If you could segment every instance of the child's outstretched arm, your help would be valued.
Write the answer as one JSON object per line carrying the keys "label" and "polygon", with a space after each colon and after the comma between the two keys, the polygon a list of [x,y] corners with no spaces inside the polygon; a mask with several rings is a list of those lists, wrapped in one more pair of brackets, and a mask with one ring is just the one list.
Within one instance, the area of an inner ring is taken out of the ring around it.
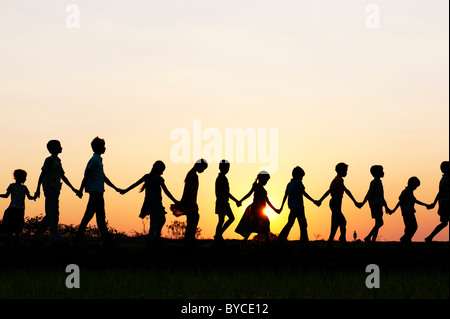
{"label": "child's outstretched arm", "polygon": [[426,206],[424,207],[428,207],[432,204],[426,204],[420,201],[416,200],[415,203],[419,205]]}
{"label": "child's outstretched arm", "polygon": [[63,174],[61,177],[62,181],[75,193],[77,194],[78,192],[78,190],[73,187],[73,186],[65,175]]}
{"label": "child's outstretched arm", "polygon": [[35,198],[39,198],[40,196],[40,190],[43,180],[43,179],[45,175],[45,171],[41,171],[41,173],[39,177],[37,186],[36,191],[34,196]]}
{"label": "child's outstretched arm", "polygon": [[169,191],[166,186],[164,182],[162,182],[161,186],[165,194],[176,204],[180,203],[176,200]]}
{"label": "child's outstretched arm", "polygon": [[248,198],[249,198],[254,191],[254,190],[253,186],[252,189],[248,192],[250,193],[246,194],[241,200],[238,201],[241,203]]}
{"label": "child's outstretched arm", "polygon": [[361,208],[359,207],[361,203],[358,203],[353,196],[350,191],[351,190],[348,190],[345,186],[344,189],[345,192],[354,203],[356,207]]}
{"label": "child's outstretched arm", "polygon": [[35,196],[31,196],[30,192],[29,191],[27,187],[25,190],[25,194],[29,200],[34,200],[35,202],[37,197]]}
{"label": "child's outstretched arm", "polygon": [[109,186],[115,190],[116,191],[120,193],[124,192],[123,191],[123,190],[116,187],[109,179],[109,178],[106,177],[106,174],[104,177],[105,184]]}
{"label": "child's outstretched arm", "polygon": [[8,188],[6,193],[4,194],[0,194],[0,198],[8,198],[10,196],[11,192],[9,188]]}
{"label": "child's outstretched arm", "polygon": [[288,192],[287,194],[286,192],[283,198],[281,206],[279,210],[280,214],[281,212],[283,209],[283,208],[288,196]]}
{"label": "child's outstretched arm", "polygon": [[305,190],[303,190],[303,195],[317,206],[320,206],[320,202],[316,200],[315,200],[310,196],[307,194]]}
{"label": "child's outstretched arm", "polygon": [[146,176],[143,176],[142,178],[138,180],[138,181],[122,191],[121,193],[122,195],[130,191],[144,182],[146,178]]}
{"label": "child's outstretched arm", "polygon": [[266,195],[266,202],[272,210],[273,210],[277,213],[280,214],[281,212],[281,210],[275,208],[271,203],[268,197]]}
{"label": "child's outstretched arm", "polygon": [[239,202],[230,192],[229,194],[229,198],[233,200],[239,208],[239,206],[241,206],[240,200]]}
{"label": "child's outstretched arm", "polygon": [[400,203],[402,202],[399,201],[396,206],[395,206],[393,210],[389,210],[386,206],[387,212],[388,214],[392,215],[400,206]]}
{"label": "child's outstretched arm", "polygon": [[372,188],[369,188],[369,189],[363,201],[360,203],[358,208],[362,208],[368,200],[372,192]]}
{"label": "child's outstretched arm", "polygon": [[434,208],[441,197],[442,195],[441,196],[442,191],[440,189],[437,195],[436,195],[435,199],[432,204],[427,205],[427,209],[429,209],[429,210]]}
{"label": "child's outstretched arm", "polygon": [[331,193],[331,189],[328,189],[326,193],[320,198],[318,202],[319,203],[319,207],[320,206],[324,199]]}
{"label": "child's outstretched arm", "polygon": [[92,174],[92,169],[90,168],[88,169],[86,169],[82,182],[80,188],[77,193],[77,196],[81,199],[83,196],[83,192],[87,183],[89,179]]}

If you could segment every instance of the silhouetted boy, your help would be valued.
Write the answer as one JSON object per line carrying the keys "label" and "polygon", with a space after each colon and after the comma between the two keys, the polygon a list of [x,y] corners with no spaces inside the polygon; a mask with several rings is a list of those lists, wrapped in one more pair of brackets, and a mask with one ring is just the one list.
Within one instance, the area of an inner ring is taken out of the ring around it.
{"label": "silhouetted boy", "polygon": [[347,175],[348,169],[348,165],[344,163],[337,164],[335,169],[337,173],[337,175],[332,182],[329,189],[322,197],[318,202],[319,206],[327,196],[331,194],[330,207],[332,213],[331,226],[331,230],[330,235],[328,241],[331,242],[333,241],[338,228],[340,228],[340,233],[339,241],[346,242],[346,220],[342,212],[342,201],[344,192],[350,197],[357,207],[358,204],[349,190],[345,187],[343,178]]}
{"label": "silhouetted boy", "polygon": [[427,205],[417,200],[414,195],[414,191],[420,184],[420,180],[416,177],[411,177],[408,181],[407,187],[404,189],[399,197],[399,201],[395,207],[389,214],[393,214],[400,206],[405,226],[404,235],[400,239],[401,242],[409,243],[416,232],[418,228],[417,221],[415,215],[415,203],[423,206],[427,206]]}
{"label": "silhouetted boy", "polygon": [[363,201],[358,207],[361,208],[368,200],[369,204],[372,218],[375,219],[375,224],[373,228],[370,232],[364,239],[365,242],[375,242],[380,228],[383,226],[383,206],[387,209],[387,205],[384,196],[384,192],[383,185],[381,180],[384,176],[384,171],[382,165],[373,165],[370,170],[371,173],[374,178],[371,182],[368,192]]}
{"label": "silhouetted boy", "polygon": [[84,188],[88,194],[89,192],[89,199],[86,210],[76,234],[76,239],[79,241],[84,238],[85,231],[88,224],[94,215],[96,215],[97,225],[103,240],[107,244],[113,243],[106,225],[106,221],[104,199],[105,183],[118,192],[123,192],[123,190],[119,189],[104,175],[103,164],[101,155],[105,153],[106,149],[104,140],[97,137],[91,142],[92,151],[93,149],[94,154],[87,164],[84,177],[79,191],[78,196],[82,198]]}
{"label": "silhouetted boy", "polygon": [[8,242],[11,237],[15,234],[15,244],[19,244],[19,238],[24,226],[25,204],[25,196],[30,200],[35,200],[35,197],[31,196],[28,189],[24,184],[27,177],[27,172],[21,169],[19,169],[14,171],[13,175],[16,182],[9,185],[6,194],[1,194],[0,198],[8,198],[11,194],[11,202],[8,208],[5,210],[2,223],[2,230],[6,232],[6,241]]}
{"label": "silhouetted boy", "polygon": [[303,196],[304,196],[311,201],[317,205],[319,205],[317,201],[311,198],[306,192],[302,180],[305,175],[304,170],[298,166],[293,169],[292,174],[292,180],[288,183],[282,203],[280,210],[280,213],[283,208],[287,198],[288,200],[288,207],[290,208],[290,212],[287,223],[284,227],[280,233],[278,237],[279,240],[286,240],[292,227],[297,219],[299,224],[300,230],[300,241],[305,242],[309,241],[307,230],[307,221],[305,215]]}
{"label": "silhouetted boy", "polygon": [[50,234],[51,238],[58,241],[62,239],[59,234],[58,230],[59,214],[59,198],[61,190],[61,180],[65,183],[76,193],[79,192],[72,185],[66,177],[58,154],[62,153],[62,148],[60,142],[56,140],[52,140],[47,143],[47,148],[51,155],[50,157],[46,158],[39,178],[37,188],[35,194],[35,198],[40,198],[40,187],[43,186],[45,201],[45,215],[41,222],[40,222],[36,232],[33,237],[37,240],[46,230],[48,226],[50,229]]}
{"label": "silhouetted boy", "polygon": [[[215,212],[218,216],[219,220],[216,228],[216,232],[214,237],[217,242],[223,240],[223,234],[226,229],[232,224],[235,219],[229,203],[230,198],[235,202],[239,208],[240,204],[236,198],[230,194],[230,189],[228,180],[226,176],[228,172],[230,167],[230,163],[226,160],[222,160],[219,164],[219,168],[220,172],[216,180],[215,185],[216,201]],[[225,217],[228,216],[228,220],[225,223]]]}
{"label": "silhouetted boy", "polygon": [[443,174],[439,184],[439,191],[433,203],[427,207],[429,210],[434,208],[437,202],[439,202],[438,214],[440,217],[440,223],[433,231],[429,236],[425,238],[425,242],[431,242],[436,235],[448,225],[450,217],[450,187],[448,175],[449,173],[449,161],[442,162],[440,167]]}

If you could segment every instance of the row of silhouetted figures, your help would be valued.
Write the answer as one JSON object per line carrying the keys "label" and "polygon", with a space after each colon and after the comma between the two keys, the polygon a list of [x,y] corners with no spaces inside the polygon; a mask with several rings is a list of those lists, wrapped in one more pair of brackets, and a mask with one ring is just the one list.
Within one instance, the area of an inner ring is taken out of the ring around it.
{"label": "row of silhouetted figures", "polygon": [[[14,236],[17,243],[24,226],[25,198],[35,200],[40,197],[41,185],[45,195],[45,214],[32,238],[38,240],[49,227],[50,238],[56,241],[63,240],[58,231],[59,213],[59,199],[62,181],[75,192],[78,197],[82,198],[84,192],[90,194],[85,213],[76,232],[75,241],[82,241],[88,224],[95,214],[99,231],[105,244],[114,244],[106,224],[104,198],[105,184],[123,195],[141,184],[141,192],[145,190],[145,198],[139,217],[144,218],[149,215],[150,220],[149,239],[153,241],[158,240],[166,220],[166,212],[162,202],[162,190],[173,202],[170,208],[175,216],[186,216],[185,240],[189,242],[195,240],[199,217],[197,198],[199,183],[198,174],[203,172],[208,166],[206,160],[202,159],[196,162],[186,175],[182,197],[179,201],[174,198],[166,186],[162,176],[166,165],[161,161],[156,161],[150,172],[126,189],[119,189],[105,176],[101,154],[105,153],[105,141],[97,137],[90,143],[94,154],[87,164],[80,189],[75,189],[65,175],[59,155],[62,151],[61,143],[53,139],[46,144],[51,156],[45,159],[34,196],[30,194],[28,188],[24,185],[27,175],[26,171],[19,169],[14,171],[14,181],[0,197],[7,198],[11,195],[11,203],[4,213],[2,226],[8,240]],[[415,205],[422,205],[431,210],[438,204],[439,208],[440,223],[425,240],[429,242],[448,225],[450,212],[449,201],[449,161],[443,161],[440,168],[443,174],[439,184],[439,190],[433,203],[427,205],[415,198],[414,191],[420,184],[418,177],[411,177],[399,197],[399,201],[393,209],[389,209],[384,197],[382,179],[384,175],[383,167],[379,165],[372,166],[370,171],[374,178],[371,182],[367,194],[362,202],[357,202],[343,182],[347,174],[348,165],[344,163],[337,164],[335,169],[337,174],[329,188],[319,200],[313,199],[305,190],[302,180],[306,172],[300,167],[295,167],[292,172],[292,179],[287,185],[281,206],[278,210],[271,203],[264,187],[270,179],[270,175],[263,171],[259,173],[249,192],[239,200],[231,194],[227,176],[230,166],[229,161],[223,160],[219,163],[219,174],[215,183],[216,204],[215,213],[219,216],[214,239],[223,242],[223,234],[235,220],[229,201],[234,201],[238,207],[253,194],[253,201],[246,209],[235,230],[246,241],[252,233],[258,233],[269,240],[270,222],[268,217],[264,212],[266,205],[270,206],[276,213],[280,214],[287,200],[290,211],[287,223],[278,235],[277,240],[287,240],[288,234],[297,219],[300,229],[300,241],[308,242],[307,225],[304,207],[304,197],[319,207],[330,194],[331,229],[328,241],[333,242],[338,228],[340,232],[339,241],[346,242],[346,220],[342,211],[342,199],[346,194],[359,209],[368,202],[375,225],[364,239],[367,243],[376,241],[379,230],[383,225],[383,208],[387,214],[393,214],[400,207],[404,223],[404,235],[399,239],[403,242],[411,242],[418,227],[415,215]]]}

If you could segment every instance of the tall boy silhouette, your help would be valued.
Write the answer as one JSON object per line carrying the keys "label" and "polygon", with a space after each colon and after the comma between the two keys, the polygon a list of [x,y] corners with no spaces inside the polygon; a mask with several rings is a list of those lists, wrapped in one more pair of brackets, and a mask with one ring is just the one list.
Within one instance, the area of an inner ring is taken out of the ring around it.
{"label": "tall boy silhouette", "polygon": [[41,184],[43,188],[45,199],[45,215],[39,225],[33,238],[38,239],[46,230],[48,226],[50,229],[50,237],[58,242],[61,238],[58,231],[59,213],[59,198],[62,185],[61,180],[66,184],[77,194],[79,192],[72,185],[67,178],[63,169],[60,158],[58,156],[62,151],[61,143],[57,140],[52,140],[47,143],[47,148],[51,155],[50,157],[46,158],[39,178],[37,188],[35,194],[35,198],[39,198]]}
{"label": "tall boy silhouette", "polygon": [[94,154],[88,163],[86,168],[85,173],[78,195],[81,199],[84,189],[89,195],[89,199],[86,210],[76,234],[76,239],[79,241],[83,239],[87,225],[95,214],[96,215],[97,225],[102,238],[107,245],[113,242],[107,229],[106,222],[104,196],[104,184],[108,185],[118,192],[124,192],[115,186],[106,176],[103,169],[103,163],[101,155],[105,153],[106,149],[104,140],[97,137],[90,143]]}
{"label": "tall boy silhouette", "polygon": [[337,164],[335,169],[337,173],[337,175],[332,182],[329,189],[322,197],[318,202],[319,206],[327,196],[331,194],[330,207],[332,213],[331,226],[331,230],[330,235],[328,241],[331,242],[333,241],[338,228],[340,228],[341,235],[340,233],[339,241],[346,242],[346,220],[342,212],[342,201],[344,192],[351,198],[355,205],[355,207],[359,205],[354,198],[350,191],[345,187],[343,178],[347,176],[348,169],[348,165],[344,163]]}

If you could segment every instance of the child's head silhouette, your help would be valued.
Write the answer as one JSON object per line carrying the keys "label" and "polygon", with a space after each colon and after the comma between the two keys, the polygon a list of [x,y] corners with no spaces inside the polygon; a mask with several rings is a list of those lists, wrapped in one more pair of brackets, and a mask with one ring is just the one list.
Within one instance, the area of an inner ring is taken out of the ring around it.
{"label": "child's head silhouette", "polygon": [[97,137],[93,139],[91,143],[91,147],[95,154],[104,154],[105,150],[106,150],[105,145],[105,140],[98,137]]}
{"label": "child's head silhouette", "polygon": [[415,177],[411,177],[408,181],[408,187],[414,190],[418,187],[420,186],[420,180],[418,178],[414,176]]}
{"label": "child's head silhouette", "polygon": [[49,152],[53,155],[56,155],[62,152],[62,149],[60,141],[56,140],[50,140],[47,144],[47,148]]}
{"label": "child's head silhouette", "polygon": [[370,171],[373,177],[378,178],[384,177],[384,173],[383,166],[379,165],[375,165],[371,167]]}
{"label": "child's head silhouette", "polygon": [[298,180],[302,179],[305,175],[305,173],[304,171],[301,167],[297,166],[293,169],[292,174],[293,179],[300,179]]}
{"label": "child's head silhouette", "polygon": [[226,160],[221,160],[219,164],[219,169],[221,173],[226,174],[228,173],[230,167],[230,163]]}
{"label": "child's head silhouette", "polygon": [[445,161],[441,163],[440,168],[443,174],[448,175],[449,171],[449,165],[450,165],[449,161]]}
{"label": "child's head silhouette", "polygon": [[348,167],[348,165],[346,164],[341,162],[336,165],[335,170],[339,176],[344,177],[347,175]]}
{"label": "child's head silhouette", "polygon": [[13,174],[14,178],[15,179],[17,183],[21,184],[25,182],[27,177],[27,173],[26,171],[21,169],[16,169]]}
{"label": "child's head silhouette", "polygon": [[160,160],[159,160],[154,163],[150,172],[142,187],[141,186],[140,192],[143,192],[148,186],[149,181],[150,183],[151,178],[153,178],[156,176],[161,176],[163,173],[166,167],[164,163]]}
{"label": "child's head silhouette", "polygon": [[266,171],[261,171],[257,176],[257,180],[261,185],[265,186],[270,178],[270,174]]}
{"label": "child's head silhouette", "polygon": [[208,164],[206,160],[205,159],[201,159],[195,162],[194,168],[196,172],[201,173],[208,167]]}
{"label": "child's head silhouette", "polygon": [[151,173],[159,175],[162,175],[166,167],[164,163],[160,160],[159,160],[154,163],[152,168]]}

